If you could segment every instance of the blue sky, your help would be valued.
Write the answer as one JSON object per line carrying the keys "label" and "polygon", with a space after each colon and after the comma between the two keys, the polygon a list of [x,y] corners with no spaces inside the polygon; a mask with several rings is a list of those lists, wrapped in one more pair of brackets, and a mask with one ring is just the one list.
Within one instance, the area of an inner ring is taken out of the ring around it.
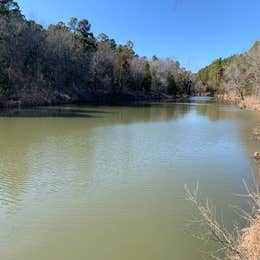
{"label": "blue sky", "polygon": [[226,57],[243,51],[251,47],[254,42],[260,38],[260,0],[203,0],[133,0],[129,1],[119,0],[75,0],[71,1],[57,0],[17,0],[23,12],[27,18],[33,19],[45,26],[51,23],[56,23],[59,21],[67,21],[72,17],[87,18],[92,25],[92,31],[96,34],[103,32],[113,38],[119,43],[124,43],[128,40],[134,41],[135,51],[141,56],[145,56],[150,57],[155,54],[159,57],[170,57],[179,60],[183,66],[195,72],[215,59],[219,57]]}

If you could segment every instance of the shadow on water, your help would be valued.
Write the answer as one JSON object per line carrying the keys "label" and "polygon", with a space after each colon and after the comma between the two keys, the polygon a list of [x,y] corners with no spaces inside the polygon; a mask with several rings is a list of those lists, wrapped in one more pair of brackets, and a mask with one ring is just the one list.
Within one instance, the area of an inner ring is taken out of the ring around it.
{"label": "shadow on water", "polygon": [[111,106],[87,105],[74,105],[46,107],[38,107],[17,109],[10,109],[0,110],[0,118],[71,118],[100,119],[98,121],[100,125],[127,124],[141,122],[155,122],[175,120],[182,118],[195,111],[198,116],[206,117],[209,121],[230,120],[238,120],[245,119],[249,116],[253,116],[247,111],[240,112],[242,111],[236,107],[228,105],[218,104],[214,98],[204,97],[193,97],[179,102],[131,102],[121,105],[119,104]]}
{"label": "shadow on water", "polygon": [[61,108],[53,107],[40,107],[39,108],[35,108],[13,109],[9,109],[1,110],[0,113],[0,117],[5,117],[26,118],[78,118],[86,118],[101,117],[99,116],[108,112],[96,110],[90,110],[77,108],[67,107],[59,107]]}
{"label": "shadow on water", "polygon": [[[77,105],[71,106],[49,107],[38,107],[24,108],[0,109],[0,117],[21,118],[101,118],[103,115],[111,113],[111,112],[98,109],[103,108],[98,105]],[[164,104],[162,103],[136,103],[132,102],[132,103],[112,105],[108,107],[112,109],[135,108],[153,108],[151,107],[163,108]]]}
{"label": "shadow on water", "polygon": [[88,104],[60,106],[58,107],[55,106],[45,107],[16,108],[0,109],[0,117],[26,118],[82,118],[91,118],[102,117],[99,115],[104,115],[110,113],[107,108],[114,109],[139,108],[147,109],[158,108],[165,108],[169,105],[173,105],[175,110],[179,113],[181,109],[175,106],[177,104],[181,105],[185,105],[184,114],[188,112],[187,106],[198,104],[204,104],[206,105],[213,101],[212,99],[206,98],[189,98],[191,99],[186,99],[181,102],[174,101],[156,102],[149,102],[151,101],[144,102],[142,101],[122,103],[113,104],[109,106],[91,105]]}
{"label": "shadow on water", "polygon": [[21,108],[0,110],[0,118],[90,118],[88,119],[94,118],[105,119],[99,122],[111,125],[112,124],[127,124],[137,122],[151,122],[175,120],[186,115],[190,110],[190,104],[183,104],[179,105],[175,102],[171,103],[146,103],[141,102],[137,103],[131,103],[123,105],[118,105],[102,107],[100,106],[85,106],[83,105],[77,106],[45,107]]}
{"label": "shadow on water", "polygon": [[[179,116],[183,116],[190,111],[190,106],[195,105],[207,105],[211,104],[214,99],[206,97],[194,97],[182,100],[182,102],[177,101],[153,102],[149,101],[145,102],[141,101],[114,104],[109,106],[91,105],[82,104],[78,105],[73,105],[42,107],[19,108],[5,109],[0,110],[0,117],[21,118],[102,118],[105,114],[121,111],[123,111],[131,108],[144,109],[146,110],[146,114],[149,114],[155,108],[167,109],[167,119],[175,119]],[[150,116],[148,121],[158,121],[155,119],[157,112],[152,117]],[[138,119],[138,114],[134,114]]]}

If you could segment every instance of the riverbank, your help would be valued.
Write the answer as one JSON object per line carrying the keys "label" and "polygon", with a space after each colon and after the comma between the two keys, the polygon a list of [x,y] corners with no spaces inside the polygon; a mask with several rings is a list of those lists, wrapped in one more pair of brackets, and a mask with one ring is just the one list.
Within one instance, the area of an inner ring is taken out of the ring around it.
{"label": "riverbank", "polygon": [[[239,242],[237,250],[240,253],[231,260],[259,260],[260,258],[260,195],[258,190],[256,193],[254,193],[250,194],[250,199],[253,200],[253,212],[254,212],[252,217],[250,220],[250,225],[246,228],[242,230],[242,236],[240,241]],[[260,168],[258,164],[258,174],[260,174]]]}
{"label": "riverbank", "polygon": [[[252,211],[253,212],[252,217],[250,221],[249,227],[246,228],[242,230],[242,234],[241,241],[239,241],[238,248],[239,255],[235,256],[233,260],[241,259],[250,260],[259,260],[260,258],[260,196],[259,189],[257,188],[257,190],[249,195],[250,200],[254,201],[253,202]],[[259,142],[260,140],[260,124],[253,129],[253,133],[255,140]],[[260,177],[260,160],[256,160],[256,167],[257,173]],[[258,187],[260,187],[260,183],[256,183],[257,187]]]}
{"label": "riverbank", "polygon": [[147,93],[142,91],[134,91],[132,92],[127,92],[115,94],[108,93],[106,94],[102,93],[88,94],[87,97],[82,98],[65,95],[58,94],[54,95],[50,98],[49,96],[39,96],[23,97],[15,100],[11,99],[0,100],[0,108],[8,109],[9,108],[35,107],[40,106],[57,106],[77,104],[94,104],[107,105],[122,104],[130,102],[141,101],[178,101],[183,99],[188,98],[188,95],[168,95],[164,93],[155,92],[151,92]]}
{"label": "riverbank", "polygon": [[241,109],[246,109],[256,111],[260,111],[260,100],[257,98],[253,96],[248,96],[243,98],[245,99],[243,100],[239,97],[236,95],[229,94],[226,94],[222,95],[216,95],[217,100],[221,100],[220,101],[238,105]]}
{"label": "riverbank", "polygon": [[240,258],[235,257],[234,260],[237,259],[255,260],[259,260],[260,256],[260,215],[258,215],[255,220],[251,223],[250,227],[243,230],[243,234],[241,242],[239,245],[238,250],[240,254]]}

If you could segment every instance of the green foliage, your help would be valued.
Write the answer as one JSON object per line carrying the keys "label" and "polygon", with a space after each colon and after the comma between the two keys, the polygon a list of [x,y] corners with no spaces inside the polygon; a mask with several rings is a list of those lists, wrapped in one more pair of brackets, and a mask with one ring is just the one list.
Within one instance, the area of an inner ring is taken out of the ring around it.
{"label": "green foliage", "polygon": [[98,45],[103,46],[107,46],[113,50],[115,50],[117,46],[115,40],[113,39],[109,39],[109,36],[105,35],[107,34],[102,33],[98,35],[97,38]]}
{"label": "green foliage", "polygon": [[170,73],[168,73],[167,82],[168,84],[167,89],[167,93],[171,95],[176,95],[177,91],[177,87],[174,76]]}
{"label": "green foliage", "polygon": [[242,99],[243,100],[245,96],[255,95],[257,93],[257,89],[260,84],[260,42],[256,42],[250,50],[246,52],[239,55],[235,55],[223,60],[222,59],[218,59],[206,67],[199,71],[196,75],[196,86],[198,93],[202,86],[207,86],[207,91],[211,91],[213,93],[223,94],[224,93],[234,95]]}
{"label": "green foliage", "polygon": [[133,49],[133,45],[129,44],[129,41],[127,44],[123,45],[119,45],[117,49],[119,54],[124,56],[129,59],[132,59],[135,55],[135,53]]}
{"label": "green foliage", "polygon": [[20,14],[20,9],[17,3],[12,0],[0,0],[0,13],[1,15],[16,14]]}
{"label": "green foliage", "polygon": [[[102,96],[114,94],[120,96],[124,95],[129,96],[140,95],[141,90],[145,90],[145,95],[152,95],[151,91],[159,93],[185,93],[186,79],[186,71],[180,68],[179,63],[168,59],[160,59],[155,56],[150,60],[145,57],[138,57],[134,50],[134,43],[129,41],[125,44],[118,44],[103,33],[96,37],[91,31],[91,25],[87,19],[79,20],[73,16],[68,23],[61,22],[49,25],[47,29],[33,21],[29,21],[20,13],[20,9],[17,3],[11,0],[0,0],[0,98],[16,100],[20,100],[27,104],[52,104],[76,101],[85,101],[96,96]],[[175,78],[169,76],[175,74]]]}
{"label": "green foliage", "polygon": [[96,49],[96,40],[92,32],[90,32],[91,26],[87,19],[83,19],[79,21],[76,28],[76,33],[79,37],[80,40],[83,44],[85,50],[88,51],[95,51]]}
{"label": "green foliage", "polygon": [[113,92],[115,94],[120,93],[128,86],[129,80],[129,75],[130,67],[129,63],[127,59],[127,55],[120,53],[116,64],[115,71],[114,81]]}
{"label": "green foliage", "polygon": [[8,97],[9,96],[12,89],[13,84],[12,80],[8,77],[8,73],[5,72],[0,69],[0,98],[4,98],[4,99]]}
{"label": "green foliage", "polygon": [[151,73],[150,66],[149,62],[146,62],[144,67],[143,78],[142,86],[145,91],[149,92],[151,91],[152,83],[152,77]]}
{"label": "green foliage", "polygon": [[232,59],[232,57],[230,58],[224,59],[220,58],[214,61],[209,65],[199,71],[196,75],[196,82],[202,82],[202,84],[206,85],[209,91],[213,93],[217,91],[220,87],[221,81],[223,78],[224,72],[227,67],[230,63]]}
{"label": "green foliage", "polygon": [[152,60],[154,61],[158,61],[159,60],[157,56],[155,55],[153,55]]}
{"label": "green foliage", "polygon": [[101,33],[97,36],[97,40],[100,42],[105,42],[109,40],[109,38],[106,34],[102,33]]}
{"label": "green foliage", "polygon": [[68,24],[68,26],[71,32],[74,34],[76,33],[78,23],[78,19],[74,17],[72,17]]}

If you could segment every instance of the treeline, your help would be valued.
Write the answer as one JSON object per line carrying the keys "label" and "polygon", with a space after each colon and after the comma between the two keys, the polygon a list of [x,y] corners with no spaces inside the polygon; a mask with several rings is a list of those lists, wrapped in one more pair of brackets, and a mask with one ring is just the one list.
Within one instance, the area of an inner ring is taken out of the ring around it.
{"label": "treeline", "polygon": [[91,26],[87,19],[80,20],[73,18],[66,24],[62,22],[49,25],[47,29],[35,22],[27,19],[23,16],[17,3],[11,0],[0,0],[0,100],[18,101],[28,105],[65,103],[81,101],[81,102],[103,98],[128,99],[143,98],[159,98],[166,94],[172,96],[190,94],[192,86],[192,73],[182,68],[179,62],[168,59],[159,59],[155,56],[150,60],[145,57],[140,57],[135,53],[131,40],[124,45],[118,44],[103,33],[95,37],[91,31]]}
{"label": "treeline", "polygon": [[196,74],[196,78],[195,89],[198,94],[209,93],[217,95],[228,96],[238,100],[244,100],[248,97],[251,97],[260,102],[260,42],[256,42],[251,49],[244,53],[237,55],[232,56],[226,59],[220,59],[222,58],[216,60],[208,66],[202,69]]}

